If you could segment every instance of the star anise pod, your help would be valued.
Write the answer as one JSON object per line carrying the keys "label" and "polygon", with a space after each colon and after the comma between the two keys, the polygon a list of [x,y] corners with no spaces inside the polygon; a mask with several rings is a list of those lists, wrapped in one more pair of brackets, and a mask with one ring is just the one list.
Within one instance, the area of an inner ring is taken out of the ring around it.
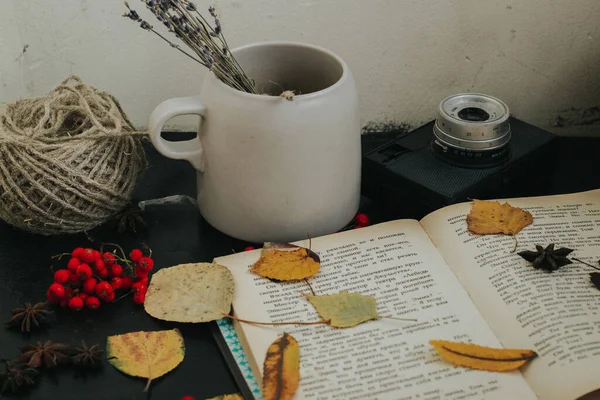
{"label": "star anise pod", "polygon": [[48,304],[47,302],[41,302],[32,306],[30,303],[26,303],[24,307],[14,308],[16,309],[11,310],[13,316],[5,323],[10,326],[20,326],[21,332],[30,332],[31,328],[38,328],[43,324],[48,322],[48,318],[54,313],[47,308]]}
{"label": "star anise pod", "polygon": [[122,233],[129,229],[134,233],[137,233],[136,229],[138,224],[145,228],[146,224],[142,216],[141,217],[142,210],[136,207],[132,207],[127,209],[120,213],[117,217],[118,221],[117,226],[117,232]]}
{"label": "star anise pod", "polygon": [[561,267],[573,263],[567,257],[574,249],[564,248],[554,249],[555,244],[551,243],[545,248],[539,245],[536,245],[536,251],[522,251],[517,254],[533,264],[534,268],[541,269],[551,272],[555,271]]}
{"label": "star anise pod", "polygon": [[94,366],[98,365],[102,361],[102,357],[104,352],[98,344],[88,347],[85,341],[82,341],[82,345],[80,346],[73,347],[72,350],[74,354],[71,358],[72,362],[77,365]]}
{"label": "star anise pod", "polygon": [[68,361],[70,359],[66,353],[70,350],[70,346],[58,343],[53,343],[49,340],[44,343],[39,342],[35,345],[29,345],[24,348],[20,348],[23,354],[18,358],[19,362],[25,363],[32,368],[38,368],[42,366],[47,367],[53,367],[61,363]]}
{"label": "star anise pod", "polygon": [[21,387],[35,384],[35,378],[39,372],[36,369],[28,367],[23,364],[11,362],[7,362],[4,373],[0,374],[0,394],[8,392],[17,392]]}

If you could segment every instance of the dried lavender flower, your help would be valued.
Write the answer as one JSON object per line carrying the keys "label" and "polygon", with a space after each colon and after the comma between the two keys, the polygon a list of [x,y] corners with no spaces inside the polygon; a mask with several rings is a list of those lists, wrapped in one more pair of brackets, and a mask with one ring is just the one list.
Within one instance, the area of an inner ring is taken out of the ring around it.
{"label": "dried lavender flower", "polygon": [[197,9],[196,5],[188,0],[141,0],[153,14],[176,38],[181,40],[193,53],[189,53],[154,29],[152,25],[142,19],[136,11],[130,8],[129,4],[125,2],[128,11],[124,16],[134,21],[139,22],[142,29],[153,32],[172,47],[176,49],[188,57],[201,64],[212,71],[216,77],[226,84],[239,90],[251,93],[258,93],[253,80],[249,78],[230,51],[224,36],[222,26],[214,7],[208,7],[209,15],[215,20],[211,25],[207,20]]}
{"label": "dried lavender flower", "polygon": [[166,12],[168,11],[170,7],[169,0],[157,0],[158,7],[163,11]]}
{"label": "dried lavender flower", "polygon": [[140,20],[140,18],[137,12],[136,11],[131,9],[128,3],[128,2],[125,1],[125,5],[128,10],[128,12],[122,15],[125,17],[127,17],[131,19],[136,22]]}

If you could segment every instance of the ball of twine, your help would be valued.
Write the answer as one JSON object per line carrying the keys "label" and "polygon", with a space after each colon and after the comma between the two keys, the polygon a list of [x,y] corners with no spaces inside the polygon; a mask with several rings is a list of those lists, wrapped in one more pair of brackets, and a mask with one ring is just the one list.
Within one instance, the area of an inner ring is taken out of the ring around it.
{"label": "ball of twine", "polygon": [[139,173],[146,168],[146,160],[141,139],[146,133],[135,129],[116,99],[111,95],[84,83],[76,76],[70,76],[44,97],[20,100],[7,105],[4,113],[0,119],[0,218],[12,225],[30,232],[46,235],[82,232],[98,226],[123,209],[129,201]]}

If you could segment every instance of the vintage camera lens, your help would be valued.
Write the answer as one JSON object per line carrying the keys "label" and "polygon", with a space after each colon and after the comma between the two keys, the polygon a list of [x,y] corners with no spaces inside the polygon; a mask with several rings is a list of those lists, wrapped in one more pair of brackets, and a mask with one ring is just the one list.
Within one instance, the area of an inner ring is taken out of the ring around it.
{"label": "vintage camera lens", "polygon": [[509,142],[511,135],[509,120],[510,113],[507,105],[499,99],[483,94],[457,94],[444,99],[440,104],[433,130],[433,138],[431,142],[431,148],[434,153],[445,161],[462,167],[481,168],[495,166],[506,160],[510,154]]}

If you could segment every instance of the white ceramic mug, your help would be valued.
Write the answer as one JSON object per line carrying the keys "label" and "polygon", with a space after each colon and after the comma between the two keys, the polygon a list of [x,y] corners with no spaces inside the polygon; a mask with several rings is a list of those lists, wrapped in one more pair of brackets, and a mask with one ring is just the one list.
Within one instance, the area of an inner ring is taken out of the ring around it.
{"label": "white ceramic mug", "polygon": [[[206,73],[199,96],[169,99],[160,104],[152,113],[149,123],[149,135],[159,153],[171,158],[188,160],[197,171],[197,194],[200,211],[205,220],[222,232],[236,238],[252,242],[299,240],[336,232],[350,222],[358,209],[360,194],[361,160],[360,128],[357,93],[354,79],[344,60],[331,52],[316,46],[291,42],[263,42],[238,48],[232,52],[247,74],[254,80],[259,91],[275,95],[258,95],[241,92],[226,85],[211,73]],[[202,117],[197,137],[191,140],[179,142],[166,141],[160,136],[164,123],[171,118],[183,114],[197,114]],[[295,90],[296,94],[291,101],[277,95],[284,90]]]}

